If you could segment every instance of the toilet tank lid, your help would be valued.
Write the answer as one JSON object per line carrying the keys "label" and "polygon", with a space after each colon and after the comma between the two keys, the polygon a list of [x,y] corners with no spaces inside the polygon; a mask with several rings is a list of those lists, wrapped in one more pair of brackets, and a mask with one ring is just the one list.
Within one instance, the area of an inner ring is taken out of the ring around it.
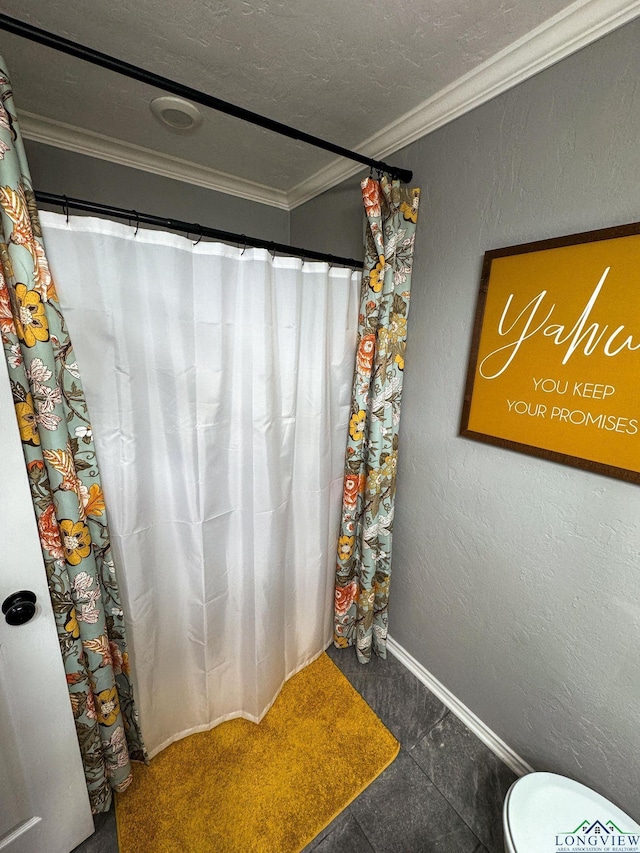
{"label": "toilet tank lid", "polygon": [[508,792],[504,809],[505,831],[517,853],[536,853],[543,850],[552,853],[565,850],[579,850],[640,851],[640,825],[605,798],[582,784],[553,773],[540,772],[527,775],[516,781]]}

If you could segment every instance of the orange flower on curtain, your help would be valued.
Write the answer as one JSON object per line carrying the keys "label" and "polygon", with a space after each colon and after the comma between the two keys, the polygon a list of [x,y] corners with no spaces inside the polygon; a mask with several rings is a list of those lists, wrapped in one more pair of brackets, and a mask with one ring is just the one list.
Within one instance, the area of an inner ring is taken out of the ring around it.
{"label": "orange flower on curtain", "polygon": [[37,210],[16,117],[9,81],[0,57],[0,334],[9,370],[12,395],[26,464],[50,593],[93,813],[109,809],[113,790],[124,791],[132,779],[130,758],[145,760],[146,756],[138,725],[131,683],[122,610],[110,546],[105,506],[86,403],[70,339],[56,297],[55,288],[42,243]]}
{"label": "orange flower on curtain", "polygon": [[373,650],[384,659],[386,651],[392,537],[401,399],[414,245],[420,193],[419,189],[401,188],[398,181],[389,182],[384,176],[380,182],[370,178],[361,183],[368,228],[360,307],[358,341],[345,469],[342,516],[336,573],[335,598],[334,643],[339,647],[355,645],[359,661],[367,663]]}

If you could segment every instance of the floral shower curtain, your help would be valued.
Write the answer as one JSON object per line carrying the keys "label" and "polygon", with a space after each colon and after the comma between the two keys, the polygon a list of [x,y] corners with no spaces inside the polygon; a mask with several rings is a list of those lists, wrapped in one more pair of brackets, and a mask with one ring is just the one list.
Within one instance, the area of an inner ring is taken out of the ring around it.
{"label": "floral shower curtain", "polygon": [[346,456],[342,516],[336,568],[334,640],[338,648],[354,644],[361,664],[370,661],[372,650],[386,658],[387,624],[399,424],[414,243],[420,195],[420,189],[401,188],[398,181],[388,181],[384,176],[379,182],[369,178],[361,183],[368,227],[365,262],[361,290],[357,353]]}
{"label": "floral shower curtain", "polygon": [[113,790],[123,791],[131,781],[130,758],[145,759],[129,675],[129,664],[122,612],[110,545],[105,506],[88,413],[75,357],[58,301],[41,238],[39,220],[9,82],[0,57],[0,334],[10,372],[11,388],[25,458],[48,581],[92,809],[94,813],[109,809]]}

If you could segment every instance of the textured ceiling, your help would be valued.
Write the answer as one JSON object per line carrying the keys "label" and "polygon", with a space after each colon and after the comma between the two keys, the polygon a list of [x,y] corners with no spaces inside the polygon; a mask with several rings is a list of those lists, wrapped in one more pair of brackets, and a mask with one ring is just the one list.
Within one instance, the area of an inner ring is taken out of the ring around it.
{"label": "textured ceiling", "polygon": [[[89,3],[84,0],[3,0],[2,12],[350,148],[363,150],[369,140],[536,29],[568,8],[587,4],[589,0],[437,0],[371,0],[362,3],[339,0],[248,0],[213,2],[209,0],[144,0]],[[287,196],[309,176],[331,165],[335,158],[326,152],[296,143],[205,108],[203,125],[192,134],[180,134],[160,125],[149,112],[148,103],[160,91],[0,31],[0,50],[11,74],[18,111],[88,131],[261,185]]]}

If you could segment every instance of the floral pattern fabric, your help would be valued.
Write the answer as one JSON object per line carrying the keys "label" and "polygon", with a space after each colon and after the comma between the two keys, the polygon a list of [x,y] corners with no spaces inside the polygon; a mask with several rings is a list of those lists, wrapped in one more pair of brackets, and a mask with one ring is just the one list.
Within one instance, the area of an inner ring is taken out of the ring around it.
{"label": "floral pattern fabric", "polygon": [[110,545],[105,503],[99,476],[90,423],[78,369],[42,243],[37,209],[18,125],[8,76],[0,57],[0,334],[9,369],[11,389],[28,475],[53,608],[92,809],[94,813],[109,809],[113,790],[123,791],[132,780],[130,758],[145,759],[129,675],[129,663],[122,611]]}
{"label": "floral pattern fabric", "polygon": [[388,181],[384,176],[379,182],[370,178],[361,183],[368,228],[360,307],[358,339],[344,477],[342,517],[338,546],[335,593],[334,643],[339,647],[355,645],[359,662],[369,662],[373,650],[384,659],[386,650],[391,554],[400,413],[414,244],[420,194],[420,189],[401,188],[398,181]]}

